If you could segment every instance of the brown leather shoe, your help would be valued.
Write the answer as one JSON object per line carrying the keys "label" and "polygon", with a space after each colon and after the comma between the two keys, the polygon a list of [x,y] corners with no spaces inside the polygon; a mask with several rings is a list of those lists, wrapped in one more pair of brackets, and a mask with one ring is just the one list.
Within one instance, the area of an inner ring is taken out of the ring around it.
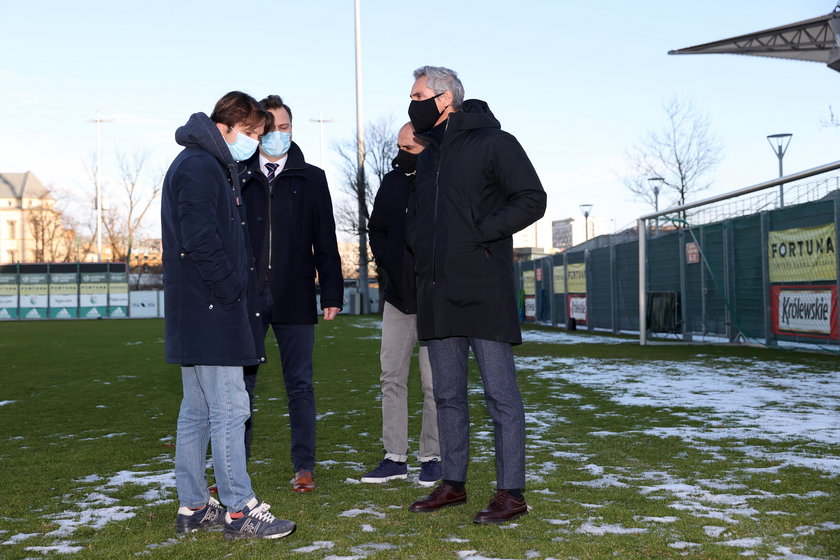
{"label": "brown leather shoe", "polygon": [[457,492],[451,485],[444,483],[440,483],[426,498],[413,502],[408,509],[412,512],[430,512],[435,511],[444,507],[464,504],[467,500],[467,494],[465,488]]}
{"label": "brown leather shoe", "polygon": [[528,507],[524,499],[518,499],[514,497],[506,491],[497,491],[489,504],[487,508],[477,513],[474,519],[474,523],[485,524],[499,524],[514,520],[528,513]]}
{"label": "brown leather shoe", "polygon": [[295,476],[292,482],[292,488],[294,492],[305,493],[315,490],[316,485],[315,485],[312,471],[304,470],[300,470],[295,473]]}

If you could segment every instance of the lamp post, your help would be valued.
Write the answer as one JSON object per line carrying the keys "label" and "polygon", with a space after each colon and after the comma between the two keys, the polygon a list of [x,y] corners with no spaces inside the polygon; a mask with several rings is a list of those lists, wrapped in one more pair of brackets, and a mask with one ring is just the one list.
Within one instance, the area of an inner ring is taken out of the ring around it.
{"label": "lamp post", "polygon": [[320,145],[319,166],[323,171],[324,165],[323,161],[324,143],[324,129],[323,127],[324,123],[331,123],[335,121],[332,119],[323,119],[323,113],[319,111],[319,118],[310,118],[309,121],[319,123]]}
{"label": "lamp post", "polygon": [[357,182],[359,249],[359,291],[361,299],[360,306],[361,315],[369,312],[368,259],[367,247],[365,187],[366,183],[364,169],[365,162],[364,147],[364,138],[362,110],[361,38],[360,7],[361,0],[354,0],[355,43],[356,107],[357,143]]}
{"label": "lamp post", "polygon": [[[789,145],[792,135],[791,133],[780,133],[778,134],[767,135],[767,139],[778,158],[779,164],[779,177],[783,177],[783,158]],[[779,191],[780,208],[784,206],[784,186],[780,184]]]}
{"label": "lamp post", "polygon": [[[649,184],[650,184],[654,194],[655,212],[658,212],[658,199],[662,186],[665,182],[664,178],[660,177],[652,177],[648,179]],[[655,222],[655,233],[658,234],[658,215]]]}
{"label": "lamp post", "polygon": [[588,218],[593,208],[593,204],[581,204],[579,206],[585,218],[585,233],[586,241],[590,240],[589,239]]}
{"label": "lamp post", "polygon": [[100,143],[100,125],[104,122],[112,122],[114,119],[105,119],[101,118],[99,110],[97,110],[95,118],[86,121],[96,123],[96,155],[94,177],[96,195],[96,230],[97,258],[98,262],[102,262],[102,197],[100,179],[100,160],[101,156]]}

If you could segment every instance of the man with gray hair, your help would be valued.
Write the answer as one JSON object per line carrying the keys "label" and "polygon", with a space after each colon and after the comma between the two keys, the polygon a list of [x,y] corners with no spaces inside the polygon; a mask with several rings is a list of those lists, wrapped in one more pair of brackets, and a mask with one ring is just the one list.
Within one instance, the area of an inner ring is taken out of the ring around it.
{"label": "man with gray hair", "polygon": [[481,373],[486,405],[494,424],[497,490],[487,508],[475,514],[475,523],[503,523],[517,518],[529,511],[523,495],[525,484],[525,438],[524,409],[516,378],[512,346],[521,343],[513,269],[512,235],[543,217],[547,196],[525,151],[513,136],[503,131],[484,100],[464,100],[464,89],[455,72],[446,68],[426,66],[415,71],[409,113],[416,135],[428,145],[418,158],[415,203],[409,213],[407,243],[414,256],[418,303],[417,308],[418,337],[428,342],[440,434],[443,480],[428,497],[414,502],[409,509],[414,512],[429,512],[468,501],[465,486],[469,459],[468,358],[471,347]]}

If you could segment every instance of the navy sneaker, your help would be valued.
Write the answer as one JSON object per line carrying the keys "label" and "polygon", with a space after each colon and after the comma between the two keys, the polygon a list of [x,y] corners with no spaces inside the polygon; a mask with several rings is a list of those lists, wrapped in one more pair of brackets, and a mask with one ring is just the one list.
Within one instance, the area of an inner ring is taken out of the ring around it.
{"label": "navy sneaker", "polygon": [[363,476],[360,480],[363,483],[383,483],[393,479],[407,479],[407,466],[405,462],[399,463],[387,458],[381,462],[377,468]]}
{"label": "navy sneaker", "polygon": [[224,510],[219,502],[211,497],[206,505],[196,510],[186,507],[179,507],[178,514],[176,520],[176,531],[180,534],[188,533],[221,526],[224,522]]}
{"label": "navy sneaker", "polygon": [[436,459],[432,459],[428,461],[421,462],[421,469],[416,482],[422,486],[429,487],[434,486],[442,477],[442,467],[440,461]]}
{"label": "navy sneaker", "polygon": [[296,530],[296,525],[291,521],[278,519],[269,511],[270,505],[260,501],[254,496],[239,513],[232,514],[228,512],[224,519],[224,530],[225,538],[229,540],[245,538],[278,539],[289,535]]}

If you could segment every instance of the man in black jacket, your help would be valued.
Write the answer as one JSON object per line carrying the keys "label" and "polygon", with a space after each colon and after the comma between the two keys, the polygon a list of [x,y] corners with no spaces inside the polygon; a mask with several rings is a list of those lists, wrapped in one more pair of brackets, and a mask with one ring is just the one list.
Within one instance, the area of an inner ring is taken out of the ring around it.
{"label": "man in black jacket", "polygon": [[[408,426],[408,380],[411,356],[418,340],[416,322],[416,291],[412,258],[405,243],[406,219],[410,193],[413,189],[417,158],[424,146],[416,141],[411,123],[406,123],[399,131],[397,141],[399,151],[393,162],[394,169],[384,176],[376,195],[369,223],[370,245],[377,263],[385,273],[384,304],[380,354],[382,402],[382,440],[386,455],[378,467],[361,478],[361,482],[378,483],[407,478]],[[422,467],[416,482],[424,486],[433,486],[441,477],[440,454],[438,439],[437,414],[432,387],[432,377],[427,348],[424,344],[419,351],[420,374],[424,400],[418,459]]]}
{"label": "man in black jacket", "polygon": [[475,523],[504,523],[528,512],[523,494],[525,483],[524,410],[516,379],[512,345],[521,343],[513,269],[512,235],[543,217],[547,196],[531,163],[518,141],[502,129],[484,101],[463,99],[463,87],[455,72],[446,68],[425,66],[415,71],[409,114],[418,136],[429,144],[418,158],[415,215],[409,220],[408,243],[414,255],[418,300],[418,336],[428,343],[438,415],[444,481],[426,498],[411,504],[410,511],[427,512],[466,502],[465,484],[469,459],[469,421],[467,391],[468,355],[471,346],[481,373],[486,405],[494,423],[497,491],[487,508],[475,515]]}
{"label": "man in black jacket", "polygon": [[[256,498],[248,475],[243,440],[244,424],[250,413],[241,367],[264,361],[263,332],[258,326],[252,259],[244,230],[244,216],[236,161],[247,159],[255,150],[266,123],[266,114],[252,97],[236,90],[221,97],[210,116],[196,112],[174,137],[184,148],[171,165],[164,179],[161,209],[164,280],[166,361],[181,365],[183,395],[178,420],[175,459],[176,486],[180,505],[175,528],[180,534],[222,525],[227,539],[250,537],[276,539],[295,531],[295,523],[277,519],[269,512],[269,505]],[[208,442],[212,442],[213,465],[219,497],[227,507],[227,513],[208,491],[205,470]]]}
{"label": "man in black jacket", "polygon": [[[260,151],[249,159],[242,181],[242,191],[247,209],[248,232],[257,260],[257,274],[263,333],[271,326],[278,344],[287,397],[291,435],[291,453],[294,475],[291,488],[297,492],[309,492],[315,489],[313,474],[315,462],[316,420],[312,359],[317,312],[315,279],[317,275],[320,286],[320,304],[325,320],[333,320],[343,306],[343,282],[330,194],[324,171],[307,163],[299,147],[292,140],[292,112],[278,95],[269,95],[259,104],[274,117],[271,131],[261,137]],[[245,367],[245,381],[252,409],[258,366]],[[252,419],[246,425],[246,448],[250,454]]]}

